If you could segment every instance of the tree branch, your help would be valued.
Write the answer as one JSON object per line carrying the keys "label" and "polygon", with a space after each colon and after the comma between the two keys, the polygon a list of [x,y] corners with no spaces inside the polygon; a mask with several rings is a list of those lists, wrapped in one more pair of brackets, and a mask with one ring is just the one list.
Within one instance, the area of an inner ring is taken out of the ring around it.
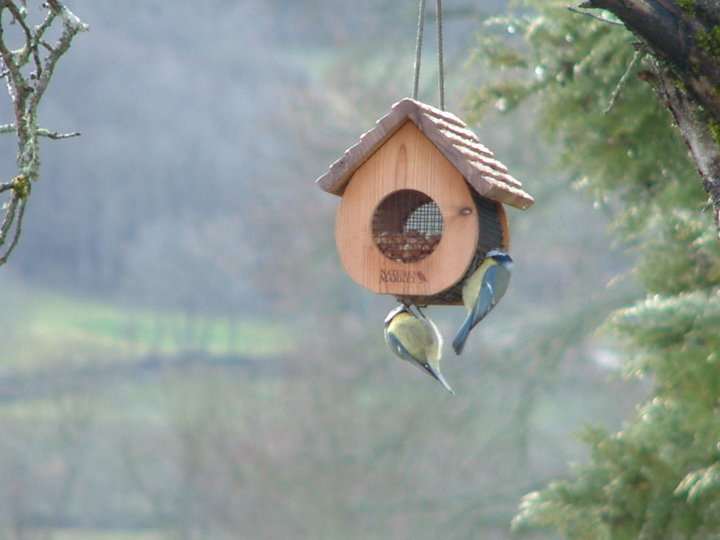
{"label": "tree branch", "polygon": [[[683,11],[674,0],[589,0],[580,7],[604,9],[613,13],[634,33],[645,42],[655,57],[671,65],[694,99],[708,108],[716,119],[720,121],[720,96],[716,89],[720,87],[720,63],[718,59],[720,44],[713,43],[713,30],[719,11],[703,16],[706,12],[699,9]],[[710,2],[706,1],[703,5],[707,6]]]}
{"label": "tree branch", "polygon": [[12,236],[10,243],[4,251],[0,251],[0,265],[5,264],[18,243],[22,230],[22,225],[27,198],[21,197],[15,195],[7,206],[5,217],[0,227],[0,250],[2,249],[7,239],[12,227],[13,223],[15,224]]}
{"label": "tree branch", "polygon": [[55,140],[77,137],[82,134],[78,132],[60,133],[55,131],[50,131],[43,128],[39,128],[37,134],[42,137],[46,137]]}
{"label": "tree branch", "polygon": [[703,185],[711,200],[714,210],[714,217],[719,239],[720,237],[720,151],[712,128],[701,106],[679,89],[672,77],[665,72],[660,66],[656,66],[657,77],[654,82],[654,86],[660,97],[672,115],[691,152],[694,162],[703,181]]}
{"label": "tree branch", "polygon": [[36,68],[36,74],[40,73],[42,66],[33,33],[26,23],[24,18],[26,11],[25,7],[20,8],[9,2],[7,8],[13,16],[13,20],[20,26],[25,34],[25,45],[16,53],[17,57],[17,64],[21,66],[27,63],[30,55],[32,55]]}
{"label": "tree branch", "polygon": [[[37,128],[37,135],[41,137],[46,137],[54,140],[77,137],[81,135],[81,132],[76,132],[62,133],[54,131],[50,131],[44,128]],[[0,134],[6,134],[15,133],[17,129],[16,125],[13,123],[8,124],[4,124],[0,125]]]}
{"label": "tree branch", "polygon": [[624,26],[623,22],[613,20],[600,16],[594,14],[580,9],[575,8],[571,6],[567,6],[568,10],[600,21],[608,24],[615,25]]}
{"label": "tree branch", "polygon": [[[61,139],[78,136],[79,132],[61,133],[40,128],[38,124],[38,106],[47,88],[58,60],[69,48],[73,39],[77,33],[88,30],[87,26],[59,0],[46,0],[40,5],[46,12],[44,19],[39,25],[32,27],[27,22],[27,8],[25,0],[0,0],[0,60],[3,64],[0,76],[5,78],[16,122],[0,125],[0,133],[15,133],[18,143],[17,165],[19,170],[18,176],[8,183],[0,184],[0,193],[12,193],[3,206],[5,214],[0,225],[0,265],[4,264],[18,243],[21,233],[25,207],[31,192],[31,183],[39,177],[39,138]],[[3,17],[5,10],[12,16],[12,22],[21,27],[25,43],[19,48],[13,51],[7,46]],[[62,26],[59,38],[52,46],[44,40],[45,34],[59,21]],[[30,61],[35,68],[26,76],[22,70]]]}
{"label": "tree branch", "polygon": [[652,72],[644,77],[654,88],[662,102],[672,115],[691,152],[706,191],[713,205],[717,236],[720,240],[720,94],[717,90],[720,86],[720,0],[698,0],[682,7],[674,0],[589,0],[580,7],[604,9],[613,13],[642,41],[654,60]]}

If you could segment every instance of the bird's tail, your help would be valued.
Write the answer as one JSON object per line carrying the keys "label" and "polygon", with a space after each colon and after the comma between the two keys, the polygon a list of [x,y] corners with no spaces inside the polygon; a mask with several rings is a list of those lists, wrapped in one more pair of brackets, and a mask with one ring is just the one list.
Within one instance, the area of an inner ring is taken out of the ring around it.
{"label": "bird's tail", "polygon": [[452,346],[456,354],[459,355],[461,354],[463,350],[471,328],[472,318],[472,313],[469,313],[462,326],[453,340]]}

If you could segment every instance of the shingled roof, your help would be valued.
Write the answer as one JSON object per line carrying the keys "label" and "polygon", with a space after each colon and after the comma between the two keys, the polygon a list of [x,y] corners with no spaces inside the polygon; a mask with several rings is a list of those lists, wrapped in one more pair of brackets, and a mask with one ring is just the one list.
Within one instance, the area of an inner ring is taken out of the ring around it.
{"label": "shingled roof", "polygon": [[328,192],[340,196],[356,170],[389,138],[408,121],[412,121],[445,156],[478,194],[487,198],[525,210],[534,203],[534,199],[524,191],[520,182],[508,174],[507,167],[494,158],[493,154],[459,118],[452,114],[406,97],[392,106],[390,112],[376,122],[376,126],[362,135],[359,141],[347,150],[342,157],[332,164],[327,172],[316,180],[319,187]]}

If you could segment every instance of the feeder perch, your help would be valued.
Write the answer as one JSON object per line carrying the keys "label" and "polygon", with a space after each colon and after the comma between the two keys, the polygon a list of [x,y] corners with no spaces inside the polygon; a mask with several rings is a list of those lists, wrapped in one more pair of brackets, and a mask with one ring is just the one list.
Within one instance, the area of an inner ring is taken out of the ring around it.
{"label": "feeder perch", "polygon": [[336,223],[336,242],[340,258],[346,271],[357,283],[373,292],[397,296],[399,300],[420,305],[438,304],[453,305],[462,303],[462,285],[465,278],[477,268],[489,250],[498,247],[509,248],[508,226],[504,208],[505,204],[524,210],[535,201],[468,128],[464,122],[452,114],[406,97],[393,105],[390,111],[315,182],[321,189],[341,197]]}

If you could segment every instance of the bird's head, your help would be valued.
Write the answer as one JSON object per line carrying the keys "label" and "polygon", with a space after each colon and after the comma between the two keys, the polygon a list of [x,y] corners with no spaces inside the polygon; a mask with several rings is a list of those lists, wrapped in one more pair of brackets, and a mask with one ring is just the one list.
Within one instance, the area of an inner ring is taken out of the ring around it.
{"label": "bird's head", "polygon": [[439,369],[439,366],[435,367],[429,364],[424,365],[418,364],[421,368],[442,384],[444,388],[454,395],[455,393],[443,376]]}
{"label": "bird's head", "polygon": [[387,328],[391,322],[395,317],[401,313],[406,313],[411,314],[409,309],[405,304],[401,304],[391,310],[387,315],[384,322],[385,328]]}
{"label": "bird's head", "polygon": [[484,258],[488,258],[492,259],[499,264],[502,264],[509,267],[513,265],[513,261],[510,255],[505,251],[499,248],[495,248],[487,252]]}

